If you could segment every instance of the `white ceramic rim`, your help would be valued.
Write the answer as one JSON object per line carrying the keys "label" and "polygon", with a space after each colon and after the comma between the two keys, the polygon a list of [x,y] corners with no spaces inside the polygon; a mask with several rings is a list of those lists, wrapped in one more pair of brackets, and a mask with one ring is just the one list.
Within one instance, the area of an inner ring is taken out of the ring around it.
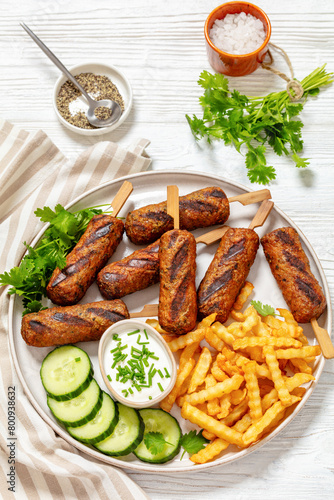
{"label": "white ceramic rim", "polygon": [[[132,407],[136,409],[146,408],[149,405],[154,405],[162,401],[171,391],[176,381],[177,369],[175,359],[168,345],[160,334],[148,324],[143,321],[135,319],[126,319],[109,327],[103,334],[99,341],[98,356],[100,370],[104,381],[109,390],[115,399],[124,405]],[[119,328],[125,328],[125,325],[129,325],[131,328],[136,327],[147,330],[151,336],[155,338],[163,347],[171,361],[172,367],[171,379],[166,389],[160,394],[150,401],[146,401],[140,402],[130,401],[114,390],[106,374],[103,361],[103,356],[107,341],[113,332],[119,330]]]}
{"label": "white ceramic rim", "polygon": [[[16,355],[14,341],[13,320],[15,300],[15,295],[10,296],[8,323],[9,331],[9,342],[12,359],[19,379],[28,398],[40,416],[50,425],[52,429],[66,441],[77,449],[98,460],[121,468],[152,473],[166,474],[182,472],[194,472],[225,465],[240,459],[257,450],[279,434],[302,409],[311,395],[319,380],[325,364],[325,359],[321,354],[318,366],[319,377],[310,386],[303,398],[294,411],[272,432],[254,445],[239,452],[237,457],[233,456],[223,461],[219,459],[205,464],[197,464],[192,467],[176,467],[150,466],[144,463],[130,463],[121,461],[98,452],[74,439],[41,408],[31,392],[23,375]],[[296,229],[302,238],[316,265],[322,281],[323,289],[327,302],[327,321],[328,332],[332,331],[332,309],[329,288],[322,266],[315,252],[305,236],[294,222],[279,208],[274,205],[273,210],[286,220],[288,224]],[[87,196],[100,189],[126,180],[130,181],[139,177],[169,175],[174,176],[173,180],[177,185],[177,175],[185,175],[178,170],[163,170],[133,174],[105,183],[82,194],[66,205],[67,209],[74,205]],[[220,176],[193,171],[186,171],[187,175],[208,179],[209,185],[213,180],[249,192],[255,191],[239,183],[230,181]],[[32,247],[37,243],[48,226],[47,223],[36,236],[31,244]]]}
{"label": "white ceramic rim", "polygon": [[[109,127],[105,127],[93,129],[84,129],[73,125],[66,121],[59,112],[56,102],[60,87],[68,78],[62,74],[58,79],[55,84],[53,92],[53,104],[55,112],[59,120],[65,127],[74,132],[83,135],[91,136],[105,134],[114,130],[120,126],[127,118],[132,107],[133,99],[132,89],[129,81],[123,72],[114,66],[101,62],[98,61],[94,62],[80,63],[68,69],[74,75],[84,72],[91,72],[101,74],[109,77],[108,72],[114,73],[126,90],[126,95],[123,95],[121,91],[120,92],[124,100],[125,109],[118,121]],[[93,67],[98,67],[102,69],[93,70]],[[117,82],[114,82],[118,87]]]}

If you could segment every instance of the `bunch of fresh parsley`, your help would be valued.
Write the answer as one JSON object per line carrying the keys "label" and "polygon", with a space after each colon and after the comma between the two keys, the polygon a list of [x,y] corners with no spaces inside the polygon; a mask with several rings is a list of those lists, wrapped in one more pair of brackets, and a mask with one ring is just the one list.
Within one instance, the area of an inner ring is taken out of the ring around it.
{"label": "bunch of fresh parsley", "polygon": [[10,285],[9,294],[17,294],[23,298],[23,304],[25,308],[23,314],[40,311],[43,307],[41,302],[42,297],[46,295],[46,287],[50,279],[53,272],[56,267],[63,268],[66,264],[66,256],[74,247],[86,229],[89,222],[93,216],[102,212],[102,210],[95,207],[89,208],[72,213],[67,210],[59,204],[53,210],[47,206],[42,209],[38,208],[34,213],[43,222],[49,222],[50,224],[37,246],[33,248],[24,242],[24,244],[28,250],[18,267],[12,268],[9,272],[5,272],[0,275],[0,286]]}
{"label": "bunch of fresh parsley", "polygon": [[221,74],[212,74],[206,71],[201,72],[198,84],[205,89],[204,94],[199,100],[203,108],[203,118],[185,116],[197,141],[205,137],[209,143],[214,139],[222,139],[226,145],[233,145],[241,154],[243,145],[247,151],[245,160],[249,178],[252,183],[267,184],[276,177],[275,167],[267,165],[266,156],[267,145],[271,146],[276,154],[280,156],[284,154],[291,157],[297,167],[306,167],[309,163],[307,158],[303,158],[298,154],[302,151],[303,143],[301,132],[303,123],[296,118],[302,110],[304,103],[309,95],[316,96],[319,92],[319,87],[330,84],[333,80],[333,73],[326,73],[324,64],[301,81],[304,92],[303,96],[304,102],[292,102],[287,91],[271,93],[264,97],[250,97],[240,94],[237,90],[229,91],[228,79]]}

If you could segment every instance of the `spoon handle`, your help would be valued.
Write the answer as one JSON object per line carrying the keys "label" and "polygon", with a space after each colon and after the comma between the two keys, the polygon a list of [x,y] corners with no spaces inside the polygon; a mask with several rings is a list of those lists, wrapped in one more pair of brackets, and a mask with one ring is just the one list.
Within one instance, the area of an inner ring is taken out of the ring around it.
{"label": "spoon handle", "polygon": [[41,49],[49,58],[65,75],[82,93],[90,103],[94,102],[86,91],[82,87],[74,77],[61,62],[53,53],[30,29],[25,23],[20,23],[21,25],[30,36]]}

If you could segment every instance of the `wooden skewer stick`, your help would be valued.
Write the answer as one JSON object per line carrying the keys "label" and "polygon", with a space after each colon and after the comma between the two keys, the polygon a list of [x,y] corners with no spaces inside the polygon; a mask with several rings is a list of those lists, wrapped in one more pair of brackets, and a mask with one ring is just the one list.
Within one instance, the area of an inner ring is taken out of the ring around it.
{"label": "wooden skewer stick", "polygon": [[230,198],[228,198],[229,203],[235,202],[235,201],[239,202],[243,205],[246,205],[259,202],[271,198],[271,194],[269,190],[270,189],[263,189],[257,191],[235,196]]}
{"label": "wooden skewer stick", "polygon": [[116,194],[112,202],[111,201],[111,206],[113,210],[112,214],[115,218],[133,190],[133,187],[131,183],[127,181],[124,181],[122,185]]}
{"label": "wooden skewer stick", "polygon": [[153,316],[158,316],[158,304],[146,304],[141,311],[135,312],[130,313],[130,318],[148,317]]}
{"label": "wooden skewer stick", "polygon": [[208,245],[215,242],[220,240],[228,229],[229,229],[229,226],[222,226],[218,228],[217,228],[202,235],[196,238],[196,243],[203,243],[207,245]]}
{"label": "wooden skewer stick", "polygon": [[174,229],[179,229],[179,190],[177,186],[175,185],[171,185],[167,186],[167,214],[173,217],[174,223]]}
{"label": "wooden skewer stick", "polygon": [[319,326],[317,321],[316,318],[312,318],[314,319],[311,319],[311,324],[316,338],[320,346],[323,355],[326,359],[330,359],[334,358],[334,347],[331,340],[328,331],[323,328]]}
{"label": "wooden skewer stick", "polygon": [[267,199],[262,202],[259,208],[250,224],[248,228],[250,229],[254,229],[263,225],[271,211],[275,203]]}

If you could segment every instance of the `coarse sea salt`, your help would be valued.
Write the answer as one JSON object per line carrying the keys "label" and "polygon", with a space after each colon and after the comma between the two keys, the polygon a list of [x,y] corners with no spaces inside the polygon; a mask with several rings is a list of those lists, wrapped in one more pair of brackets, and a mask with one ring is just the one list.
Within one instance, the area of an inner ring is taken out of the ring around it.
{"label": "coarse sea salt", "polygon": [[239,55],[251,53],[260,47],[263,43],[266,37],[263,23],[257,18],[242,11],[240,14],[227,14],[223,19],[215,21],[210,31],[209,35],[212,42],[216,47],[226,53]]}

